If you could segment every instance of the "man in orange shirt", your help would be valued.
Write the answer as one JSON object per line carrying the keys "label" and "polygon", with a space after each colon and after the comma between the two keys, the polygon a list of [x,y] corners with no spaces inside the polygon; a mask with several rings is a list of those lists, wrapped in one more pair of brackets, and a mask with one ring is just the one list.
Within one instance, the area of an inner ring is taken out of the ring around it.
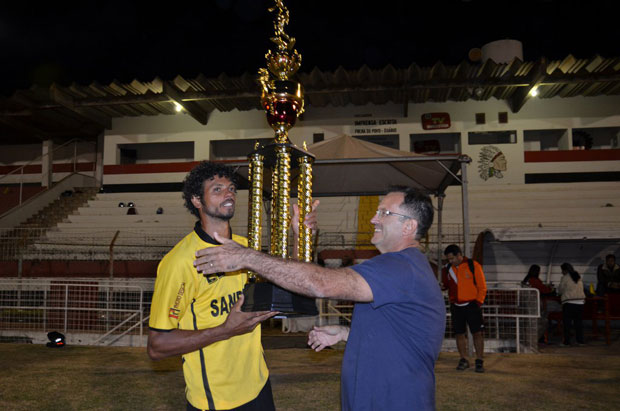
{"label": "man in orange shirt", "polygon": [[456,370],[462,371],[470,367],[467,358],[467,347],[466,324],[473,336],[474,346],[476,355],[475,366],[475,371],[480,373],[484,372],[483,362],[484,344],[483,334],[484,324],[481,307],[485,300],[487,287],[482,267],[475,261],[463,256],[461,249],[454,243],[445,249],[444,254],[449,262],[446,267],[446,278],[443,283],[449,291],[450,307],[453,330],[456,338],[457,348],[461,357]]}

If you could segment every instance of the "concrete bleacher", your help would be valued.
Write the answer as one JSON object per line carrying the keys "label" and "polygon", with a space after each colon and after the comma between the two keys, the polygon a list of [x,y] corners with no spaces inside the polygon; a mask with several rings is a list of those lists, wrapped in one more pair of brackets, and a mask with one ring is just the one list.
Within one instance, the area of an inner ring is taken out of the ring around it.
{"label": "concrete bleacher", "polygon": [[[578,224],[583,225],[612,223],[620,226],[620,182],[589,182],[582,183],[532,184],[476,186],[469,186],[469,210],[470,224],[474,226],[507,227],[517,224],[534,226],[539,224],[564,225]],[[462,216],[460,187],[448,187],[444,203],[443,214],[444,223],[460,223]]]}
{"label": "concrete bleacher", "polygon": [[[186,210],[180,192],[155,192],[135,193],[100,193],[93,199],[47,233],[45,237],[32,246],[29,255],[37,255],[41,258],[55,259],[62,258],[66,259],[105,260],[110,259],[110,245],[118,231],[118,235],[114,243],[114,258],[121,260],[158,260],[184,236],[192,230],[196,218]],[[127,214],[128,207],[119,207],[120,202],[127,204],[133,201],[137,214]],[[163,207],[163,214],[155,213],[159,207]],[[232,223],[234,231],[236,226]]]}
{"label": "concrete bleacher", "polygon": [[[145,192],[143,193],[100,193],[92,200],[47,232],[46,236],[35,243],[24,257],[35,259],[67,259],[76,260],[83,259],[107,260],[110,256],[110,245],[117,232],[119,233],[114,243],[114,258],[118,260],[158,260],[180,240],[192,230],[196,219],[185,207],[180,192]],[[328,232],[354,232],[356,228],[357,196],[343,198],[322,198],[319,214],[321,230]],[[240,191],[237,197],[236,213],[231,222],[233,232],[240,235],[247,235],[247,191]],[[268,244],[268,219],[264,211],[262,221],[263,245]],[[136,214],[127,214],[128,207],[118,207],[121,202],[126,204],[133,201]],[[160,206],[163,210],[162,215],[155,212]]]}
{"label": "concrete bleacher", "polygon": [[[146,192],[142,193],[101,193],[47,233],[46,237],[37,242],[30,250],[31,258],[108,259],[110,254],[110,244],[116,232],[120,231],[114,246],[114,259],[157,260],[192,229],[196,218],[186,210],[180,192]],[[614,182],[587,183],[471,186],[469,192],[471,248],[478,234],[485,229],[499,230],[509,227],[535,227],[543,230],[556,230],[568,227],[584,229],[584,236],[601,227],[620,227],[620,183]],[[321,197],[319,211],[319,243],[325,248],[354,248],[358,226],[358,213],[359,197]],[[449,187],[444,204],[442,247],[452,242],[461,242],[462,224],[460,187]],[[234,233],[241,235],[247,235],[247,191],[239,191],[236,216],[230,221]],[[515,280],[525,271],[518,264],[509,269],[499,260],[486,268],[496,281]],[[436,223],[429,234],[429,256],[436,256]],[[137,215],[127,215],[127,208],[118,207],[119,202],[134,202]],[[268,244],[268,217],[263,213],[263,247]],[[587,265],[582,272],[591,272],[593,261]],[[163,207],[163,214],[155,214],[158,207]]]}

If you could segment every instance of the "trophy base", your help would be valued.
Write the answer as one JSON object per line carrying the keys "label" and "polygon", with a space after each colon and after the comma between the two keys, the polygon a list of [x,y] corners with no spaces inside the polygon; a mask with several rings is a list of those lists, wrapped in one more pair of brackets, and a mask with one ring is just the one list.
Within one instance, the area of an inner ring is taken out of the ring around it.
{"label": "trophy base", "polygon": [[266,311],[278,311],[282,313],[279,317],[291,318],[294,317],[315,316],[319,314],[314,299],[296,294],[268,282],[247,283],[244,288],[244,303],[241,310],[245,312]]}

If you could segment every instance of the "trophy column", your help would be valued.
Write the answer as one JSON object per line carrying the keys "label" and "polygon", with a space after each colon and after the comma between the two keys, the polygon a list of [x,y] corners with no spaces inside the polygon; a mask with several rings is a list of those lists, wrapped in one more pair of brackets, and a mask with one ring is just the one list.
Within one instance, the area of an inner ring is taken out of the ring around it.
{"label": "trophy column", "polygon": [[289,211],[290,203],[290,182],[291,158],[290,148],[283,144],[277,144],[275,148],[276,162],[273,174],[272,205],[272,215],[271,226],[272,230],[271,241],[271,255],[283,258],[288,258],[288,228],[290,220],[290,215]]}
{"label": "trophy column", "polygon": [[[261,251],[262,219],[262,202],[263,180],[264,156],[259,153],[252,153],[249,159],[249,179],[250,183],[249,194],[248,221],[248,247],[258,251]],[[256,281],[256,274],[251,271],[248,271],[249,280],[252,282]],[[257,143],[255,149],[259,148]]]}
{"label": "trophy column", "polygon": [[304,224],[305,217],[312,211],[312,159],[308,156],[303,156],[298,159],[300,171],[298,183],[298,200],[299,218],[298,261],[311,262],[313,254],[312,245],[312,230]]}

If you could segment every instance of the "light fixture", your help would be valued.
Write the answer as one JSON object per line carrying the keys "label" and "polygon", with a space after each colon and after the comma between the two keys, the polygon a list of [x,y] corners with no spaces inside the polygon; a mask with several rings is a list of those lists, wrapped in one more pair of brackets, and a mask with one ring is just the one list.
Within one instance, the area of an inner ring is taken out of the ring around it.
{"label": "light fixture", "polygon": [[535,87],[530,90],[530,95],[533,97],[535,97],[539,94],[538,87]]}
{"label": "light fixture", "polygon": [[183,106],[177,102],[175,100],[174,104],[176,112],[181,112],[183,110]]}

